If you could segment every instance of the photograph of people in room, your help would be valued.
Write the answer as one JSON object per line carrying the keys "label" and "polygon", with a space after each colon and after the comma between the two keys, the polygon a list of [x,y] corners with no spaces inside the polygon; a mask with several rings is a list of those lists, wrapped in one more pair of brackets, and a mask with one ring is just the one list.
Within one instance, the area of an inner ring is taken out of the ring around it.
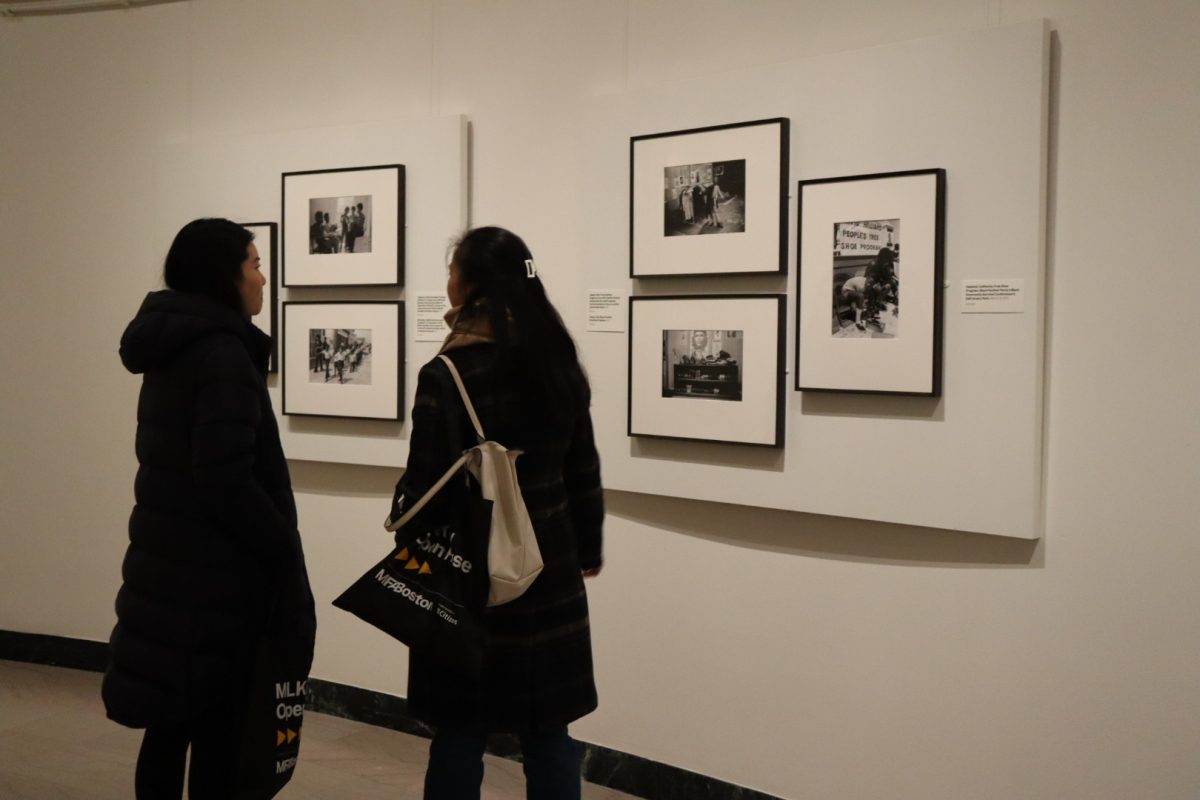
{"label": "photograph of people in room", "polygon": [[370,253],[372,249],[371,234],[371,221],[372,195],[313,198],[309,199],[309,254]]}
{"label": "photograph of people in room", "polygon": [[663,330],[663,376],[662,397],[681,397],[741,401],[743,380],[742,367],[744,336],[741,330],[694,329],[690,330]]}

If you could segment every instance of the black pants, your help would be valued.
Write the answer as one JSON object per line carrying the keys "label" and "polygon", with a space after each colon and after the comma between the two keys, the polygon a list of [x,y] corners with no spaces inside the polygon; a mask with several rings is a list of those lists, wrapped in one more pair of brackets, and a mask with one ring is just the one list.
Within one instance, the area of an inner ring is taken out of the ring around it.
{"label": "black pants", "polygon": [[[563,727],[552,731],[520,735],[526,781],[526,797],[530,800],[577,800],[581,797],[580,746],[568,736],[567,729]],[[438,729],[431,744],[424,791],[424,800],[475,800],[479,799],[484,771],[483,759],[486,743],[486,735]]]}
{"label": "black pants", "polygon": [[231,797],[233,792],[239,741],[239,726],[232,724],[225,716],[213,717],[201,721],[155,726],[146,729],[137,762],[135,777],[136,800],[178,800],[183,794],[185,759],[190,745],[191,761],[188,776],[189,800],[217,800]]}

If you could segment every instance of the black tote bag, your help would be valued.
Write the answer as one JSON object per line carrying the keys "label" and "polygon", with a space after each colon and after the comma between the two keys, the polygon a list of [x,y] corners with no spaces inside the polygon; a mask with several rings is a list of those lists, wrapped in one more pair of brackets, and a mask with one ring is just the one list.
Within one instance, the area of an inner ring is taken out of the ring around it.
{"label": "black tote bag", "polygon": [[463,674],[478,675],[481,671],[484,648],[482,617],[488,593],[487,538],[491,517],[491,502],[484,500],[460,461],[444,478],[445,484],[436,489],[436,499],[396,532],[396,547],[333,601],[333,605],[354,615],[400,641]]}
{"label": "black tote bag", "polygon": [[293,573],[282,578],[281,585],[269,616],[267,629],[254,648],[237,769],[237,782],[233,800],[268,800],[276,795],[293,776],[299,755],[305,704],[306,685],[312,663],[315,634],[315,612],[310,588],[304,573]]}
{"label": "black tote bag", "polygon": [[[333,605],[354,615],[428,657],[464,675],[475,677],[481,674],[486,641],[483,617],[489,591],[488,544],[493,504],[482,496],[481,488],[467,469],[468,455],[460,432],[452,424],[448,430],[450,455],[456,459],[437,482],[394,523],[390,515],[385,527],[395,531],[395,548],[333,601]],[[458,397],[442,397],[443,408],[452,408]]]}

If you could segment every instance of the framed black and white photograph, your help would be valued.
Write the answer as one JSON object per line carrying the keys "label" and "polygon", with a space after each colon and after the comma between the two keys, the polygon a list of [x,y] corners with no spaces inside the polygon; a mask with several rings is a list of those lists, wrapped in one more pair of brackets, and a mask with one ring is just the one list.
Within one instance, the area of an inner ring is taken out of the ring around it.
{"label": "framed black and white photograph", "polygon": [[663,360],[662,385],[663,397],[679,397],[693,399],[708,399],[741,402],[744,358],[743,353],[744,331],[738,330],[684,329],[686,330],[663,330]]}
{"label": "framed black and white photograph", "polygon": [[726,295],[638,296],[630,298],[628,434],[634,436],[782,447],[784,426],[784,351],[785,301],[783,295]]}
{"label": "framed black and white photograph", "polygon": [[931,396],[940,396],[941,376],[945,170],[932,169],[804,181],[799,183],[796,389],[803,391],[832,391]]}
{"label": "framed black and white photograph", "polygon": [[372,342],[375,332],[371,329],[331,329],[318,328],[309,330],[309,362],[308,379],[310,383],[367,386],[372,385]]}
{"label": "framed black and white photograph", "polygon": [[403,304],[396,301],[298,302],[283,302],[283,414],[393,420],[403,419]]}
{"label": "framed black and white photograph", "polygon": [[284,173],[282,177],[283,239],[283,286],[403,286],[405,207],[405,169],[403,165],[376,166]]}
{"label": "framed black and white photograph", "polygon": [[630,158],[630,277],[767,274],[787,271],[787,199],[789,120],[779,118],[631,137]]}
{"label": "framed black and white photograph", "polygon": [[271,350],[268,371],[272,373],[278,372],[278,319],[277,312],[278,294],[277,247],[278,243],[277,224],[273,222],[242,223],[254,236],[254,244],[258,252],[260,260],[260,269],[265,279],[263,306],[259,314],[251,318],[254,324],[271,337]]}

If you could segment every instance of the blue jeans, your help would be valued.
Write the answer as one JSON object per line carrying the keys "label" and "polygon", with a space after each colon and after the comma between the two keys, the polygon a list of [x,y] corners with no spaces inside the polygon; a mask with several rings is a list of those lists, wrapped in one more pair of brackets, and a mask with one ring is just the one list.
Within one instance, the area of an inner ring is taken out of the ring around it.
{"label": "blue jeans", "polygon": [[[564,727],[552,731],[519,735],[523,757],[527,800],[577,800],[581,797],[580,753],[578,744],[571,739]],[[424,800],[478,800],[484,772],[483,757],[486,744],[486,735],[457,732],[443,729],[438,731],[432,741],[425,781]]]}

